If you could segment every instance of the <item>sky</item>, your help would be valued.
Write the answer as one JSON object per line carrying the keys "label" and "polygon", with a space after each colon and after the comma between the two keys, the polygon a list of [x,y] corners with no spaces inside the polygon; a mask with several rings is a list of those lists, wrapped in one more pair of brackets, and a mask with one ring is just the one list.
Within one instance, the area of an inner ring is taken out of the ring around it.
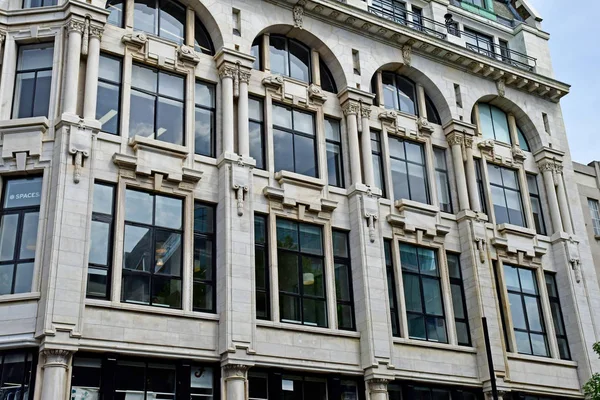
{"label": "sky", "polygon": [[594,160],[600,160],[600,124],[597,119],[600,114],[600,44],[598,40],[598,19],[600,15],[600,0],[586,0],[578,4],[584,7],[576,7],[574,2],[566,2],[562,0],[527,0],[543,18],[542,29],[550,34],[550,48],[555,76],[558,80],[572,85],[570,94],[560,99],[573,161],[586,164]]}

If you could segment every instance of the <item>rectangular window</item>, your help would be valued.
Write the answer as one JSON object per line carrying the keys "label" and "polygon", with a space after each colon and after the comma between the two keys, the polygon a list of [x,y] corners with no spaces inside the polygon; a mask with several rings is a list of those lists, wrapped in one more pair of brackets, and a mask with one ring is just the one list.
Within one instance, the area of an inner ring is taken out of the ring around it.
{"label": "rectangular window", "polygon": [[42,187],[42,177],[26,178],[4,180],[4,187],[2,205],[0,212],[0,295],[31,292],[34,267]]}
{"label": "rectangular window", "polygon": [[13,118],[25,118],[41,116],[48,116],[49,109],[52,74],[53,56],[54,50],[53,43],[45,43],[43,44],[24,45],[19,46],[12,114]]}
{"label": "rectangular window", "polygon": [[505,62],[510,61],[510,52],[507,40],[499,39],[499,45],[501,57],[501,60]]}
{"label": "rectangular window", "polygon": [[384,174],[383,159],[382,150],[379,132],[370,131],[371,138],[372,154],[372,159],[374,174],[375,183],[376,187],[380,188],[382,192],[382,197],[386,198],[386,190]]}
{"label": "rectangular window", "polygon": [[481,209],[484,214],[488,214],[487,204],[486,197],[486,187],[484,184],[482,172],[482,168],[481,163],[483,162],[479,159],[475,159],[475,165],[477,185],[478,192]]}
{"label": "rectangular window", "polygon": [[510,169],[489,164],[488,171],[492,195],[492,201],[496,220],[496,224],[510,224],[525,227],[525,222],[517,171]]}
{"label": "rectangular window", "polygon": [[265,158],[264,121],[263,101],[261,99],[250,97],[249,100],[249,127],[250,157],[254,158],[256,162],[256,168],[262,169],[266,169]]}
{"label": "rectangular window", "polygon": [[171,308],[181,308],[182,270],[182,238],[183,200],[130,189],[126,189],[123,266],[122,301],[125,302]]}
{"label": "rectangular window", "polygon": [[24,0],[23,7],[24,9],[31,8],[46,7],[53,6],[57,5],[57,0]]}
{"label": "rectangular window", "polygon": [[455,254],[446,253],[450,283],[453,308],[458,342],[459,345],[469,346],[471,345],[469,324],[467,310],[461,266],[459,256]]}
{"label": "rectangular window", "polygon": [[378,11],[375,13],[384,17],[391,20],[404,25],[406,24],[406,6],[404,2],[396,0],[373,0],[372,5],[373,9]]}
{"label": "rectangular window", "polygon": [[277,219],[278,274],[279,278],[280,317],[282,322],[288,322],[323,327],[327,327],[327,309],[326,304],[322,228],[318,226],[295,222],[283,219]]}
{"label": "rectangular window", "polygon": [[90,399],[100,399],[102,368],[102,359],[94,357],[87,357],[78,355],[73,358],[71,385],[71,399],[85,399],[86,397]]}
{"label": "rectangular window", "polygon": [[87,288],[86,293],[87,297],[109,299],[111,276],[113,233],[114,211],[114,194],[115,188],[113,184],[99,183],[94,184],[92,217],[89,254]]}
{"label": "rectangular window", "polygon": [[400,244],[400,248],[404,293],[407,313],[409,337],[415,339],[447,343],[447,336],[441,286],[441,281],[438,264],[438,258],[435,250],[406,244]]}
{"label": "rectangular window", "polygon": [[256,314],[258,319],[270,320],[270,286],[269,261],[268,221],[267,217],[262,215],[255,215],[254,220],[255,254],[255,270],[256,292]]}
{"label": "rectangular window", "polygon": [[424,29],[423,24],[423,20],[422,9],[414,6],[412,6],[412,27],[415,29],[419,30],[423,30]]}
{"label": "rectangular window", "polygon": [[152,138],[174,144],[184,145],[184,109],[185,77],[168,73],[133,63],[132,70],[131,95],[129,129],[129,137],[139,136]]}
{"label": "rectangular window", "polygon": [[355,330],[354,313],[352,274],[350,259],[350,254],[348,233],[336,230],[332,230],[332,234],[334,261],[336,296],[338,324],[338,329],[351,330]]}
{"label": "rectangular window", "polygon": [[315,133],[314,115],[306,112],[300,111],[281,105],[273,104],[273,132],[275,163],[275,172],[285,170],[313,177],[318,177],[317,170]]}
{"label": "rectangular window", "polygon": [[427,175],[425,163],[424,145],[404,140],[389,136],[390,158],[390,163],[392,171],[392,180],[395,200],[407,199],[423,203],[430,204],[429,192],[427,186]]}
{"label": "rectangular window", "polygon": [[96,118],[102,125],[101,130],[104,132],[118,135],[120,127],[120,115],[122,71],[122,63],[121,59],[105,54],[100,55],[99,69],[97,99]]}
{"label": "rectangular window", "polygon": [[492,37],[478,32],[465,27],[463,33],[465,38],[466,44],[466,48],[472,51],[479,53],[488,57],[494,57],[494,46]]}
{"label": "rectangular window", "polygon": [[508,300],[511,313],[517,348],[512,350],[519,353],[547,357],[549,353],[537,282],[535,271],[528,269],[516,267],[504,264],[504,277],[508,294]]}
{"label": "rectangular window", "polygon": [[119,27],[123,27],[123,16],[124,4],[125,0],[108,0],[106,4],[106,8],[110,13],[108,17],[107,22],[112,25]]}
{"label": "rectangular window", "polygon": [[269,400],[269,381],[267,373],[258,373],[252,371],[248,373],[248,396],[250,400]]}
{"label": "rectangular window", "polygon": [[600,236],[600,208],[598,200],[592,199],[588,199],[588,205],[590,210],[594,233],[596,236]]}
{"label": "rectangular window", "polygon": [[6,352],[0,352],[0,395],[2,399],[11,400],[28,400],[33,397],[32,377],[35,372],[36,367],[34,358],[32,352],[26,351],[8,351]]}
{"label": "rectangular window", "polygon": [[384,248],[386,268],[388,292],[390,311],[392,326],[392,334],[397,337],[400,336],[399,321],[399,311],[397,301],[396,283],[391,244],[391,240],[384,240]]}
{"label": "rectangular window", "polygon": [[545,271],[545,280],[554,325],[560,358],[566,360],[571,360],[570,350],[566,333],[565,325],[556,282],[555,275]]}
{"label": "rectangular window", "polygon": [[434,151],[435,169],[438,198],[440,210],[448,213],[452,213],[452,209],[450,185],[445,149],[437,148],[434,147]]}
{"label": "rectangular window", "polygon": [[342,150],[341,141],[340,121],[335,119],[325,118],[324,123],[325,128],[326,146],[327,159],[328,181],[329,185],[340,187],[344,187]]}
{"label": "rectangular window", "polygon": [[193,282],[193,309],[196,311],[215,312],[216,286],[216,273],[215,208],[212,206],[196,202],[194,206],[194,259]]}
{"label": "rectangular window", "polygon": [[537,176],[532,174],[527,174],[527,179],[530,199],[532,210],[536,231],[539,235],[546,235],[547,233],[544,220],[543,215],[540,196],[539,189],[537,182]]}
{"label": "rectangular window", "polygon": [[299,375],[283,375],[281,378],[281,400],[327,400],[327,384],[326,380],[312,377],[307,377]]}
{"label": "rectangular window", "polygon": [[216,146],[215,133],[215,89],[214,85],[199,81],[196,81],[195,86],[195,154],[211,157],[215,157]]}

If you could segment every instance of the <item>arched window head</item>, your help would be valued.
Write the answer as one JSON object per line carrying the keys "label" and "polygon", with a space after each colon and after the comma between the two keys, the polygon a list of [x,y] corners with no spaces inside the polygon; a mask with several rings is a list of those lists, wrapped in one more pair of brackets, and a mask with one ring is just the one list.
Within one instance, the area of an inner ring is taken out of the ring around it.
{"label": "arched window head", "polygon": [[[480,126],[481,131],[484,138],[490,139],[509,144],[513,144],[511,137],[507,114],[496,106],[484,103],[478,103]],[[525,151],[530,151],[529,145],[521,129],[517,125],[517,132],[520,148]]]}
{"label": "arched window head", "polygon": [[270,61],[270,69],[273,73],[291,77],[306,82],[311,82],[311,64],[310,49],[299,41],[279,35],[270,35],[269,41]]}
{"label": "arched window head", "polygon": [[194,47],[197,52],[201,52],[208,55],[214,55],[214,47],[207,31],[203,24],[199,20],[196,16],[195,20],[194,31]]}
{"label": "arched window head", "polygon": [[323,90],[328,92],[337,93],[337,88],[335,84],[335,81],[329,69],[323,61],[319,60],[321,86]]}
{"label": "arched window head", "polygon": [[435,124],[441,125],[441,119],[437,110],[434,104],[430,98],[426,93],[425,95],[425,101],[428,121]]}

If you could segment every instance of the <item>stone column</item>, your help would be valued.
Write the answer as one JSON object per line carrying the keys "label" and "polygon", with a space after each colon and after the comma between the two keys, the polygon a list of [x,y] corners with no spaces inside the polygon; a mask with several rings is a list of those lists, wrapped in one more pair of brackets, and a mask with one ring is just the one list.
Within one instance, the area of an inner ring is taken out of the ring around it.
{"label": "stone column", "polygon": [[364,183],[370,187],[374,187],[375,183],[372,159],[372,152],[370,132],[370,123],[369,123],[371,111],[370,106],[361,103],[361,109],[360,109],[362,125],[361,144],[362,159],[363,165],[362,165],[364,172]]}
{"label": "stone column", "polygon": [[366,400],[388,400],[388,389],[387,391],[388,380],[380,378],[374,378],[367,381],[368,399]]}
{"label": "stone column", "polygon": [[235,364],[230,364],[223,367],[223,374],[225,385],[225,400],[246,400],[246,387],[248,366]]}
{"label": "stone column", "polygon": [[451,148],[454,168],[456,180],[460,211],[465,210],[470,208],[469,201],[469,197],[462,153],[462,146],[464,142],[464,135],[457,133],[452,133],[447,136],[447,140]]}
{"label": "stone column", "polygon": [[90,26],[90,32],[88,52],[86,68],[85,90],[83,115],[84,120],[94,120],[96,116],[98,82],[100,55],[100,45],[103,29],[99,27]]}
{"label": "stone column", "polygon": [[[357,116],[360,108],[358,103],[350,101],[343,106],[343,112],[346,117],[349,148],[349,157],[352,182],[353,185],[362,184],[361,167],[359,145],[357,120]],[[369,141],[370,143],[370,136]]]}
{"label": "stone column", "polygon": [[225,64],[219,69],[219,75],[221,79],[222,101],[222,152],[225,153],[234,153],[234,98],[233,94],[234,76],[236,72],[235,68],[233,66]]}
{"label": "stone column", "polygon": [[84,28],[83,22],[72,19],[67,23],[68,35],[68,40],[67,55],[65,65],[63,100],[63,113],[75,115],[77,106],[77,96],[81,51],[82,39],[82,35]]}
{"label": "stone column", "polygon": [[563,227],[566,232],[571,235],[574,233],[573,227],[571,222],[571,218],[569,208],[568,201],[565,188],[562,171],[563,171],[563,166],[555,163],[555,174],[556,188],[559,206]]}
{"label": "stone column", "polygon": [[67,386],[67,372],[71,359],[71,352],[66,350],[52,349],[47,349],[40,352],[44,361],[43,367],[43,378],[41,394],[41,400],[62,400],[67,398],[66,388]]}
{"label": "stone column", "polygon": [[249,105],[248,100],[248,86],[250,78],[250,71],[239,70],[239,85],[238,108],[238,154],[244,157],[249,157],[250,148],[249,141],[249,130],[248,109]]}
{"label": "stone column", "polygon": [[473,141],[472,137],[465,136],[464,141],[465,145],[466,157],[466,171],[467,186],[469,197],[471,209],[476,212],[481,212],[482,208],[480,203],[479,190],[477,182],[476,172],[472,146],[473,146]]}
{"label": "stone column", "polygon": [[561,231],[562,227],[562,223],[558,201],[554,183],[553,173],[555,165],[553,161],[542,161],[538,166],[543,176],[550,212],[553,228],[555,233]]}

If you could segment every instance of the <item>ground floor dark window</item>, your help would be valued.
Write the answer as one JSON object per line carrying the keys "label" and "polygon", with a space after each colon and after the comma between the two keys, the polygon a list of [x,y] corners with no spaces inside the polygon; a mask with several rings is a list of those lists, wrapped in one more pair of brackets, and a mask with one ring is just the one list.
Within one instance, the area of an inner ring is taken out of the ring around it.
{"label": "ground floor dark window", "polygon": [[474,400],[484,400],[483,392],[479,389],[455,386],[448,386],[430,385],[414,382],[406,382],[396,381],[388,385],[389,400]]}
{"label": "ground floor dark window", "polygon": [[0,352],[0,399],[5,400],[29,400],[33,398],[34,376],[37,361],[36,356],[36,352],[20,350],[12,351]]}

